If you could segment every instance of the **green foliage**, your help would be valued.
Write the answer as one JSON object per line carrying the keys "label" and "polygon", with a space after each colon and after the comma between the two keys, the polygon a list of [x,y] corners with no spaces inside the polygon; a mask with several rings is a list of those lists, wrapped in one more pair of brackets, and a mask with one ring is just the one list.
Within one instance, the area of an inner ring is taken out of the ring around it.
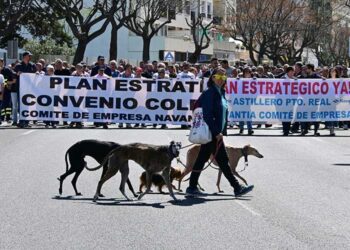
{"label": "green foliage", "polygon": [[75,48],[73,48],[65,43],[62,45],[60,45],[53,40],[51,39],[47,39],[49,40],[37,41],[33,40],[27,41],[24,45],[24,49],[30,51],[33,55],[33,61],[34,61],[38,60],[40,56],[47,55],[56,55],[73,56],[75,52]]}

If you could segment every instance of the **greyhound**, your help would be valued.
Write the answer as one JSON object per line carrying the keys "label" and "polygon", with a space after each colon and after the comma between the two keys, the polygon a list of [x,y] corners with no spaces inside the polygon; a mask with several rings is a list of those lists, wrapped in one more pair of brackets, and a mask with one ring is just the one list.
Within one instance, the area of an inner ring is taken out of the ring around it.
{"label": "greyhound", "polygon": [[169,190],[170,196],[175,200],[177,200],[173,192],[172,186],[170,182],[170,169],[172,160],[178,156],[181,147],[181,143],[176,143],[172,141],[169,145],[161,146],[139,143],[134,143],[123,145],[111,151],[100,166],[91,169],[85,166],[88,170],[93,171],[98,169],[108,162],[108,170],[101,178],[98,184],[94,200],[95,201],[97,200],[103,184],[120,170],[122,177],[120,186],[120,190],[126,199],[130,200],[125,193],[125,183],[128,178],[129,168],[127,164],[128,160],[132,160],[139,164],[146,171],[147,189],[138,196],[139,201],[145,194],[149,193],[152,183],[152,176],[156,173],[161,172],[165,182]]}
{"label": "greyhound", "polygon": [[[238,163],[241,157],[245,157],[245,162],[248,162],[248,155],[252,155],[258,158],[263,158],[264,156],[258,152],[258,150],[253,147],[249,145],[247,145],[242,148],[235,148],[231,146],[225,146],[229,160],[229,164],[233,174],[243,181],[247,186],[247,182],[236,170]],[[200,145],[195,145],[189,149],[187,153],[186,167],[179,180],[178,186],[178,190],[180,190],[181,182],[186,175],[192,171],[194,165],[200,150]],[[220,188],[220,184],[222,173],[221,169],[219,169],[217,182],[216,185],[219,192],[224,192]],[[210,160],[214,165],[219,166],[215,159],[213,155],[211,155]]]}
{"label": "greyhound", "polygon": [[[77,190],[76,183],[78,178],[81,173],[86,165],[84,158],[85,156],[89,156],[95,159],[98,163],[102,163],[104,159],[111,150],[118,148],[121,145],[113,142],[94,140],[83,140],[76,143],[69,148],[66,152],[65,156],[66,168],[66,172],[57,178],[60,182],[59,190],[59,194],[62,195],[62,190],[63,182],[67,176],[73,173],[76,173],[71,182],[77,196],[83,195]],[[129,188],[135,197],[137,196],[129,179],[127,181]],[[103,167],[102,177],[104,175],[107,169],[106,164]],[[70,169],[67,159],[68,155],[69,157]],[[98,195],[103,196],[102,193]]]}

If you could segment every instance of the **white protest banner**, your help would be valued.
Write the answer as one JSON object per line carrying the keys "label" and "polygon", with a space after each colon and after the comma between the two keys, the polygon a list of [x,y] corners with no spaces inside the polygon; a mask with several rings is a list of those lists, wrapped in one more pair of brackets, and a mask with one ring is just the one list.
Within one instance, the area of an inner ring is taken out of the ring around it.
{"label": "white protest banner", "polygon": [[85,78],[66,76],[45,76],[34,74],[21,74],[20,97],[20,116],[22,120],[75,121],[109,122],[148,123],[185,125],[190,123],[192,118],[192,112],[190,108],[200,95],[202,86],[199,80],[172,80],[164,79],[160,80],[144,79],[129,79],[115,78],[105,79],[86,77]]}
{"label": "white protest banner", "polygon": [[284,121],[350,121],[350,79],[296,79],[236,79],[232,78],[227,80],[226,92],[230,102],[229,109],[229,121],[250,121],[274,123]]}

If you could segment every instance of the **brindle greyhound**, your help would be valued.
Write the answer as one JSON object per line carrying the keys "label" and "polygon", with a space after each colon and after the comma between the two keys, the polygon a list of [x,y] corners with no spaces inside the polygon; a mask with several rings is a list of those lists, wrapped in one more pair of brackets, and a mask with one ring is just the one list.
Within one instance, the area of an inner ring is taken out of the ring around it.
{"label": "brindle greyhound", "polygon": [[[242,148],[235,148],[231,146],[226,146],[226,149],[229,160],[229,164],[233,174],[243,181],[247,186],[247,181],[241,176],[239,174],[236,170],[239,161],[241,157],[244,157],[246,163],[248,160],[248,155],[252,155],[258,158],[263,158],[263,155],[260,154],[256,148],[247,145]],[[198,155],[200,149],[200,145],[195,145],[189,149],[187,153],[186,167],[182,175],[179,180],[178,189],[180,191],[181,181],[186,175],[192,171],[194,165]],[[217,186],[219,192],[224,192],[220,188],[220,184],[222,173],[221,169],[219,169],[217,182],[216,186]],[[213,155],[211,155],[210,160],[214,165],[219,166],[215,159]]]}
{"label": "brindle greyhound", "polygon": [[95,202],[98,198],[103,184],[120,170],[122,177],[120,186],[120,190],[126,199],[130,200],[125,193],[125,184],[129,173],[128,160],[132,160],[139,164],[146,171],[147,189],[138,196],[139,201],[143,196],[149,192],[152,184],[152,175],[160,171],[169,190],[170,196],[175,200],[177,200],[173,192],[172,186],[170,182],[170,169],[172,160],[178,156],[181,147],[181,143],[176,143],[172,141],[169,145],[161,146],[139,143],[134,143],[123,145],[111,151],[100,166],[91,169],[85,166],[88,170],[93,171],[98,169],[108,162],[108,170],[101,178],[98,184],[95,196],[93,197]]}
{"label": "brindle greyhound", "polygon": [[[110,151],[120,146],[121,145],[113,142],[94,140],[83,140],[76,143],[70,147],[67,151],[65,155],[66,168],[66,172],[57,179],[60,181],[59,192],[60,196],[62,194],[62,190],[63,182],[68,175],[75,173],[71,183],[75,191],[76,195],[83,195],[77,190],[76,183],[79,176],[83,170],[86,164],[84,160],[85,156],[89,156],[95,159],[99,163],[101,164]],[[135,197],[137,196],[129,179],[127,181],[129,188]],[[103,167],[102,177],[104,175],[107,169],[106,163]],[[69,157],[70,169],[68,162],[67,157]],[[100,196],[104,196],[101,193]]]}

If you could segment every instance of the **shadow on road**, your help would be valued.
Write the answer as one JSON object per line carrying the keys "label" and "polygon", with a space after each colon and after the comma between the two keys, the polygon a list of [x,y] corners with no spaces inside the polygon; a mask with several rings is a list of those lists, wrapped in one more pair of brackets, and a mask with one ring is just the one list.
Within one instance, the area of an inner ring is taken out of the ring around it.
{"label": "shadow on road", "polygon": [[331,165],[338,166],[350,166],[350,163],[336,163],[334,164]]}
{"label": "shadow on road", "polygon": [[[124,199],[117,200],[116,198],[102,198],[104,197],[99,198],[97,202],[93,202],[93,204],[101,206],[119,206],[142,207],[148,207],[164,209],[167,203],[172,205],[184,207],[198,205],[203,204],[207,202],[226,201],[237,200],[246,201],[250,200],[251,196],[247,196],[238,198],[233,197],[233,195],[229,194],[216,193],[210,194],[205,194],[201,196],[196,197],[192,197],[187,195],[183,193],[178,193],[175,195],[184,197],[184,199],[180,199],[176,201],[172,200],[165,202],[161,202],[149,203],[136,200],[131,201],[127,201]],[[93,201],[93,198],[85,198],[81,196],[55,196],[51,198],[56,200],[79,201]]]}

